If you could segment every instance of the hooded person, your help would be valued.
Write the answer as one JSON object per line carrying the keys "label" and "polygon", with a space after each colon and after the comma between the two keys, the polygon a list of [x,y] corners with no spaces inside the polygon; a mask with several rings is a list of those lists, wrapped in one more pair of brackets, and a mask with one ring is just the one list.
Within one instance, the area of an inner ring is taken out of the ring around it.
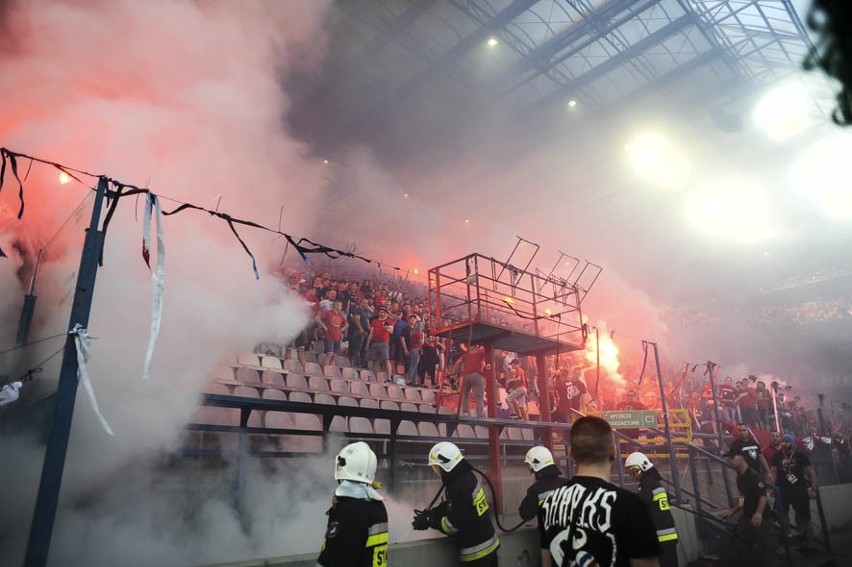
{"label": "hooded person", "polygon": [[678,567],[677,547],[678,537],[666,490],[662,483],[662,477],[651,461],[641,451],[629,454],[625,461],[625,468],[629,474],[639,482],[638,495],[647,506],[651,514],[662,552],[658,558],[661,567]]}
{"label": "hooded person", "polygon": [[475,567],[497,567],[497,550],[500,544],[491,521],[490,508],[484,491],[470,464],[465,460],[457,446],[450,442],[443,441],[434,445],[429,453],[428,462],[434,472],[440,475],[443,484],[444,500],[437,506],[428,510],[416,511],[412,526],[415,530],[437,529],[454,540],[459,550],[460,565]]}
{"label": "hooded person", "polygon": [[368,567],[388,565],[388,516],[382,497],[373,487],[377,464],[377,457],[365,442],[357,442],[345,446],[338,454],[335,461],[335,479],[339,482],[332,501],[332,507],[327,511],[328,519],[327,528],[317,564],[323,567]]}

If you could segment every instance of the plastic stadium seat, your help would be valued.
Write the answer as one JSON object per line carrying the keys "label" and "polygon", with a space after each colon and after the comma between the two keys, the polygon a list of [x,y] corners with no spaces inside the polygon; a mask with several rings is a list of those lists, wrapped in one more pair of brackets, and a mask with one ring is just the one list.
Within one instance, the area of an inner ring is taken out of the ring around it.
{"label": "plastic stadium seat", "polygon": [[413,422],[406,420],[400,421],[397,431],[398,435],[416,436],[419,434],[417,428]]}
{"label": "plastic stadium seat", "polygon": [[407,377],[401,374],[394,374],[392,377],[392,382],[396,384],[404,385],[407,381]]}
{"label": "plastic stadium seat", "polygon": [[435,424],[430,422],[420,422],[419,425],[419,434],[422,436],[436,437],[440,435]]}
{"label": "plastic stadium seat", "polygon": [[231,389],[227,386],[222,384],[214,383],[208,383],[205,387],[205,393],[224,395],[231,395]]}
{"label": "plastic stadium seat", "polygon": [[326,377],[333,378],[342,378],[342,374],[340,368],[333,366],[326,366],[328,365],[322,367],[323,373]]}
{"label": "plastic stadium seat", "polygon": [[308,385],[310,389],[319,392],[328,392],[330,391],[328,382],[325,378],[316,376],[310,376],[308,380]]}
{"label": "plastic stadium seat", "polygon": [[390,433],[390,420],[386,419],[375,419],[373,423],[373,429],[375,433],[389,435]]}
{"label": "plastic stadium seat", "polygon": [[263,423],[262,412],[258,411],[259,410],[254,410],[249,414],[249,418],[247,422],[247,427],[264,427]]}
{"label": "plastic stadium seat", "polygon": [[370,383],[369,388],[370,395],[371,395],[377,398],[386,398],[388,397],[386,389],[384,385],[376,383]]}
{"label": "plastic stadium seat", "polygon": [[320,376],[324,376],[323,371],[319,364],[315,362],[305,362],[305,373],[311,375]]}
{"label": "plastic stadium seat", "polygon": [[353,407],[359,407],[358,402],[356,399],[349,396],[338,396],[338,406]]}
{"label": "plastic stadium seat", "polygon": [[329,431],[337,433],[347,433],[347,425],[346,420],[343,416],[335,415],[333,417],[329,427]]}
{"label": "plastic stadium seat", "polygon": [[241,366],[251,366],[255,367],[259,366],[258,356],[254,353],[240,353],[237,359],[237,363]]}
{"label": "plastic stadium seat", "polygon": [[265,384],[279,385],[282,386],[285,384],[285,375],[278,371],[274,371],[266,370],[261,375],[261,382]]}
{"label": "plastic stadium seat", "polygon": [[375,376],[377,381],[380,383],[384,383],[388,382],[388,377],[387,373],[383,371],[379,371]]}
{"label": "plastic stadium seat", "polygon": [[284,361],[284,369],[292,372],[303,373],[303,368],[301,364],[298,360],[292,359],[288,359]]}
{"label": "plastic stadium seat", "polygon": [[423,402],[432,403],[435,401],[435,395],[433,390],[427,389],[421,389],[420,394]]}
{"label": "plastic stadium seat", "polygon": [[391,411],[399,411],[400,408],[397,402],[389,400],[383,400],[380,405],[381,409]]}
{"label": "plastic stadium seat", "polygon": [[524,440],[523,435],[522,429],[515,427],[506,428],[510,440],[514,440],[519,441]]}
{"label": "plastic stadium seat", "polygon": [[272,400],[281,400],[286,401],[287,399],[286,395],[283,391],[275,389],[268,388],[263,391],[262,398]]}
{"label": "plastic stadium seat", "polygon": [[459,438],[466,439],[471,439],[475,438],[475,435],[473,427],[467,424],[458,424],[454,433],[454,436]]}
{"label": "plastic stadium seat", "polygon": [[366,381],[375,382],[377,381],[376,377],[371,371],[366,369],[362,369],[360,372],[361,380]]}
{"label": "plastic stadium seat", "polygon": [[434,407],[429,405],[421,404],[419,407],[419,412],[422,413],[426,413],[435,414],[436,412]]}
{"label": "plastic stadium seat", "polygon": [[309,393],[298,391],[294,391],[289,393],[289,401],[293,402],[306,403],[312,403],[311,397]]}
{"label": "plastic stadium seat", "polygon": [[208,406],[200,406],[192,418],[193,423],[216,425],[239,426],[240,410],[231,408],[223,408]]}
{"label": "plastic stadium seat", "polygon": [[531,429],[523,428],[525,429],[521,429],[521,432],[523,440],[530,441],[534,441],[535,439],[533,430]]}
{"label": "plastic stadium seat", "polygon": [[414,412],[418,412],[418,409],[416,405],[409,402],[404,402],[400,404],[400,409],[403,411]]}
{"label": "plastic stadium seat", "polygon": [[279,358],[271,356],[263,356],[260,365],[261,367],[276,370],[281,370],[282,368],[281,360]]}
{"label": "plastic stadium seat", "polygon": [[233,367],[221,366],[217,366],[214,370],[211,376],[211,380],[221,380],[232,381],[235,379]]}
{"label": "plastic stadium seat", "polygon": [[286,376],[286,385],[291,388],[298,389],[307,390],[308,386],[304,376],[299,374],[291,373]]}
{"label": "plastic stadium seat", "polygon": [[349,394],[350,392],[349,382],[345,381],[341,379],[331,379],[329,381],[330,391],[341,394]]}
{"label": "plastic stadium seat", "polygon": [[[305,436],[289,435],[283,437],[280,443],[282,450],[292,452],[322,452],[322,447],[323,441],[321,436]],[[322,421],[318,416],[310,414],[295,413],[290,415],[293,422],[293,429],[308,431],[322,431]]]}
{"label": "plastic stadium seat", "polygon": [[404,389],[404,394],[406,398],[410,401],[415,402],[421,402],[421,397],[419,391],[415,388],[409,387]]}
{"label": "plastic stadium seat", "polygon": [[314,395],[314,403],[321,404],[333,405],[337,405],[334,397],[329,394],[325,393],[318,393]]}
{"label": "plastic stadium seat", "polygon": [[289,429],[293,427],[293,420],[290,414],[285,412],[267,411],[264,419],[265,427],[279,429]]}
{"label": "plastic stadium seat", "polygon": [[348,357],[341,355],[335,355],[334,364],[340,368],[351,367],[351,363]]}
{"label": "plastic stadium seat", "polygon": [[367,384],[359,381],[349,382],[352,394],[363,396],[372,396]]}
{"label": "plastic stadium seat", "polygon": [[373,430],[372,426],[370,422],[367,418],[361,417],[350,417],[348,425],[349,432],[354,434],[363,433],[372,434]]}
{"label": "plastic stadium seat", "polygon": [[406,399],[405,395],[404,395],[400,386],[393,384],[389,384],[387,387],[388,397],[395,400],[405,401]]}
{"label": "plastic stadium seat", "polygon": [[242,382],[249,382],[253,383],[260,382],[260,374],[258,370],[245,367],[239,367],[236,371],[236,380]]}
{"label": "plastic stadium seat", "polygon": [[233,395],[235,396],[255,398],[260,398],[259,393],[257,389],[252,387],[241,386],[237,386],[234,390]]}
{"label": "plastic stadium seat", "polygon": [[474,433],[478,439],[488,439],[489,433],[487,427],[479,425],[475,425],[474,428]]}
{"label": "plastic stadium seat", "polygon": [[318,363],[319,360],[317,356],[317,352],[316,352],[312,350],[307,350],[304,354],[304,358],[305,362]]}
{"label": "plastic stadium seat", "polygon": [[453,410],[448,407],[442,405],[439,408],[438,414],[447,415],[455,414],[455,410]]}
{"label": "plastic stadium seat", "polygon": [[379,403],[377,400],[370,398],[365,398],[360,400],[360,407],[364,408],[379,409],[380,407]]}
{"label": "plastic stadium seat", "polygon": [[344,379],[351,380],[358,380],[359,378],[357,372],[354,368],[348,367],[342,367],[341,370],[341,375]]}

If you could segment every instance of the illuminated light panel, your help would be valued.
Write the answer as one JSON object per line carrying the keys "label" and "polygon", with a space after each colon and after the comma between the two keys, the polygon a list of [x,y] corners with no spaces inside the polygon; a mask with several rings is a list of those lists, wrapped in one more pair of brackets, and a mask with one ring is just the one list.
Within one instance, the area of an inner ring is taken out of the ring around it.
{"label": "illuminated light panel", "polygon": [[71,180],[71,176],[65,172],[60,172],[58,176],[58,182],[63,185],[69,183]]}
{"label": "illuminated light panel", "polygon": [[487,40],[487,45],[492,48],[498,46],[499,42],[496,38],[492,37]]}
{"label": "illuminated light panel", "polygon": [[811,122],[808,111],[810,100],[806,88],[801,83],[787,83],[772,90],[765,95],[757,102],[753,114],[754,124],[773,141],[781,141],[789,139],[806,128]]}
{"label": "illuminated light panel", "polygon": [[796,192],[828,217],[837,220],[852,219],[852,178],[849,174],[847,165],[852,153],[852,138],[847,134],[830,136],[819,140],[803,151],[801,155],[794,161],[789,173],[789,181]]}
{"label": "illuminated light panel", "polygon": [[635,174],[646,184],[666,189],[673,189],[682,185],[686,182],[689,176],[689,165],[686,155],[680,150],[662,133],[654,131],[644,131],[634,136],[629,143],[625,145],[628,161]]}
{"label": "illuminated light panel", "polygon": [[737,178],[728,178],[708,183],[696,189],[686,200],[685,210],[687,221],[695,230],[709,238],[725,241],[741,243],[753,243],[766,241],[779,234],[772,212],[771,203],[763,189],[748,180]]}

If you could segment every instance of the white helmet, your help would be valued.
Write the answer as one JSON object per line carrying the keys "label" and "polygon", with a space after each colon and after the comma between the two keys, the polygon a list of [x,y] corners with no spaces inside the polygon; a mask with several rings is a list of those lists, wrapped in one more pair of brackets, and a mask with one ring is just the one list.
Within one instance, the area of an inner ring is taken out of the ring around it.
{"label": "white helmet", "polygon": [[633,452],[625,459],[625,467],[627,468],[635,466],[639,468],[643,472],[644,472],[650,469],[654,466],[648,458],[642,452]]}
{"label": "white helmet", "polygon": [[552,453],[545,446],[533,446],[526,454],[524,462],[536,473],[547,466],[554,464]]}
{"label": "white helmet", "polygon": [[430,451],[428,461],[429,465],[436,465],[440,467],[446,472],[450,472],[463,458],[460,450],[454,443],[443,441],[434,445]]}
{"label": "white helmet", "polygon": [[367,443],[359,441],[345,446],[338,454],[336,458],[335,473],[335,481],[348,480],[371,485],[375,477],[377,465],[377,458]]}

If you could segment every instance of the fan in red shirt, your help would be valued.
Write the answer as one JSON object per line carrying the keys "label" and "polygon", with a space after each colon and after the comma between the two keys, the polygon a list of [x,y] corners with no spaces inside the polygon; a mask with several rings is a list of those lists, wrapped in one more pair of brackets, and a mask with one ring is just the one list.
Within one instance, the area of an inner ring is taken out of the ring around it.
{"label": "fan in red shirt", "polygon": [[748,387],[748,382],[745,380],[736,382],[736,405],[739,409],[742,422],[753,428],[759,428],[759,424],[756,393],[754,389]]}
{"label": "fan in red shirt", "polygon": [[324,332],[324,350],[326,354],[324,365],[331,366],[334,362],[334,357],[340,350],[340,345],[343,333],[348,327],[345,314],[342,311],[342,303],[339,301],[334,301],[331,310],[322,311],[317,317],[317,322],[322,328]]}
{"label": "fan in red shirt", "polygon": [[389,345],[394,323],[390,318],[385,307],[378,308],[378,315],[370,324],[370,332],[366,341],[366,347],[370,353],[373,364],[374,371],[378,377],[379,368],[383,368],[387,375],[387,379],[390,380],[392,373],[389,352]]}

